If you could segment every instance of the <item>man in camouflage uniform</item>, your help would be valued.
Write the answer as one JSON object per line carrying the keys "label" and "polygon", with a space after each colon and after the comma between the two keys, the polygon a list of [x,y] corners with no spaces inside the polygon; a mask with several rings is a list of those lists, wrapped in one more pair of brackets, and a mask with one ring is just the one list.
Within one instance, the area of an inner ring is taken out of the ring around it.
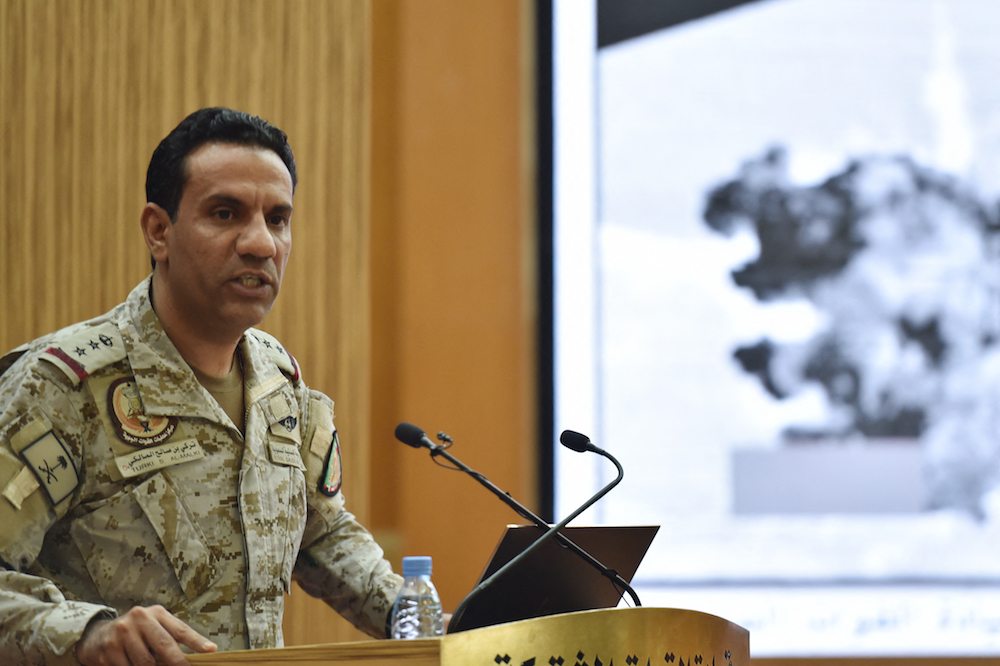
{"label": "man in camouflage uniform", "polygon": [[331,399],[303,384],[297,364],[273,337],[251,327],[261,323],[276,297],[291,244],[290,224],[296,167],[284,133],[257,118],[225,109],[203,109],[186,118],[155,150],[147,177],[147,202],[140,220],[155,269],[123,303],[107,314],[28,343],[0,359],[0,627],[0,664],[43,664],[186,664],[181,645],[197,652],[282,646],[283,595],[294,579],[369,634],[382,638],[400,582],[369,533],[344,508],[339,451]]}

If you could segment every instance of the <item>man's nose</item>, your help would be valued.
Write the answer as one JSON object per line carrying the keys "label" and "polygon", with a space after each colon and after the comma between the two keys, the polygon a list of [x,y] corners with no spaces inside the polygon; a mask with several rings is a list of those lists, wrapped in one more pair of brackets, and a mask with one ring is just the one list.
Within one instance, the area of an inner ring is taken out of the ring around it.
{"label": "man's nose", "polygon": [[238,241],[237,250],[240,255],[249,255],[261,258],[269,258],[274,256],[276,252],[275,240],[262,212],[258,212],[253,215],[241,232]]}

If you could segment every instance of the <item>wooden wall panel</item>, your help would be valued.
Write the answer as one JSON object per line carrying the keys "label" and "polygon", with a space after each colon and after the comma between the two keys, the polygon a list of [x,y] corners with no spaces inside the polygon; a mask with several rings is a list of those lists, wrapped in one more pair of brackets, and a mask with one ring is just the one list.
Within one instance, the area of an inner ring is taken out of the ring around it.
{"label": "wooden wall panel", "polygon": [[373,469],[392,492],[372,494],[372,525],[391,534],[392,555],[432,555],[435,580],[447,610],[453,609],[476,582],[506,524],[521,522],[520,517],[466,475],[435,466],[425,451],[415,451],[394,440],[392,433],[398,421],[412,421],[433,436],[444,429],[456,440],[451,452],[536,511],[536,314],[533,97],[533,3],[529,0],[375,0],[373,11],[372,205],[373,375],[372,442]]}
{"label": "wooden wall panel", "polygon": [[[279,302],[264,326],[283,340],[303,366],[306,381],[337,400],[338,425],[344,441],[345,489],[351,510],[365,518],[368,498],[369,340],[367,201],[368,77],[370,2],[357,0],[1,0],[0,5],[0,346],[4,351],[56,328],[102,313],[119,303],[150,268],[138,225],[148,159],[157,142],[187,114],[203,106],[223,105],[246,110],[268,119],[288,133],[297,158],[300,180],[295,199],[293,250]],[[286,611],[286,639],[290,645],[357,638],[333,612],[296,590]]]}

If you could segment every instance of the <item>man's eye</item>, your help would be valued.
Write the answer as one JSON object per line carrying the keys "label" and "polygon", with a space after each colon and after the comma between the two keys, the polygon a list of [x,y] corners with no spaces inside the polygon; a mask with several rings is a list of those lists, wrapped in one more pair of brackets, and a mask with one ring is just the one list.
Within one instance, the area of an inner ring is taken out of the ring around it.
{"label": "man's eye", "polygon": [[286,225],[288,221],[286,217],[280,215],[276,215],[271,218],[271,224],[275,226],[281,226]]}
{"label": "man's eye", "polygon": [[224,220],[228,220],[232,218],[233,214],[231,210],[224,209],[217,211],[216,215],[219,219]]}

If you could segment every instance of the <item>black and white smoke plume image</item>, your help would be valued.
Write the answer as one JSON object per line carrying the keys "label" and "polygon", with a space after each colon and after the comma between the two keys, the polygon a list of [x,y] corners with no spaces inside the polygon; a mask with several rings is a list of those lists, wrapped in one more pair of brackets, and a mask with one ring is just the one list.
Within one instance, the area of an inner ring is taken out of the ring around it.
{"label": "black and white smoke plume image", "polygon": [[824,324],[810,339],[792,344],[764,338],[749,341],[732,352],[743,370],[756,376],[765,390],[780,400],[794,396],[810,383],[820,384],[830,407],[827,423],[786,427],[783,441],[791,446],[836,442],[877,446],[880,440],[907,441],[922,448],[927,486],[926,509],[960,509],[982,518],[984,497],[999,484],[1000,459],[1000,230],[997,203],[982,200],[971,187],[951,176],[923,167],[903,155],[858,157],[820,183],[803,186],[788,180],[785,149],[774,148],[744,164],[736,177],[709,192],[703,220],[713,230],[726,236],[750,227],[759,241],[759,256],[732,271],[732,280],[762,302],[805,298],[820,312]]}

